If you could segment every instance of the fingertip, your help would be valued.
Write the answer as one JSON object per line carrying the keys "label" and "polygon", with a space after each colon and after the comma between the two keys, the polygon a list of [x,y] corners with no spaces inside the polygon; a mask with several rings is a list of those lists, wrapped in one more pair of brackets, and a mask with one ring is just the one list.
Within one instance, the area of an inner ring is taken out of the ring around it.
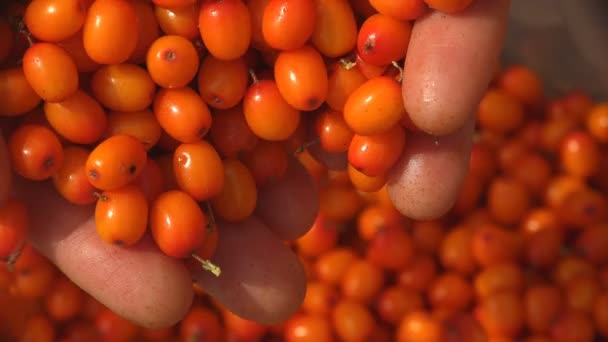
{"label": "fingertip", "polygon": [[316,184],[302,165],[296,160],[292,158],[289,163],[285,178],[267,185],[260,189],[258,196],[258,201],[256,211],[256,215],[273,231],[281,238],[285,240],[293,240],[306,233],[312,225],[316,217],[319,207],[318,190]]}
{"label": "fingertip", "polygon": [[51,260],[67,277],[97,300],[113,311],[141,326],[151,328],[163,328],[173,325],[183,318],[189,309],[193,299],[192,278],[182,262],[162,254],[148,235],[133,247],[120,247],[103,242],[97,235],[94,221],[93,208],[89,206],[75,206],[60,198],[49,183],[33,183],[20,180],[14,184],[17,195],[24,199],[31,209],[30,241],[40,252]]}
{"label": "fingertip", "polygon": [[431,220],[436,219],[447,213],[453,205],[458,195],[468,171],[471,147],[473,142],[474,120],[470,119],[464,127],[452,135],[436,137],[420,132],[411,132],[404,154],[389,176],[387,184],[389,195],[395,207],[404,215],[412,219],[421,220]]}
{"label": "fingertip", "polygon": [[294,252],[289,249],[281,240],[259,221],[253,218],[239,224],[220,224],[222,235],[215,255],[212,261],[222,269],[221,275],[217,277],[205,271],[195,274],[195,279],[207,293],[229,310],[242,318],[264,324],[277,324],[287,319],[297,311],[303,301],[306,289],[306,276],[302,265]]}
{"label": "fingertip", "polygon": [[509,0],[478,0],[465,12],[454,15],[448,15],[438,12],[433,12],[417,22],[414,26],[404,67],[403,88],[404,103],[412,121],[417,127],[428,134],[440,136],[451,134],[462,128],[470,117],[474,115],[476,107],[493,76],[503,44],[509,5]]}

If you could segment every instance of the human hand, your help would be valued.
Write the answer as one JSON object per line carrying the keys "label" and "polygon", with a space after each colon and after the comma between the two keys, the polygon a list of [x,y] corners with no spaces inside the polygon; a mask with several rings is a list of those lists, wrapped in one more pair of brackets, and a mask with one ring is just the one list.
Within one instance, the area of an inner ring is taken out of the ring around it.
{"label": "human hand", "polygon": [[[389,192],[397,208],[404,214],[413,218],[426,219],[440,216],[451,207],[467,170],[476,105],[494,72],[502,41],[508,5],[506,0],[478,0],[474,6],[457,16],[433,13],[418,21],[414,28],[404,72],[403,89],[406,108],[415,124],[425,132],[433,134],[411,133],[408,137],[407,148],[389,180]],[[54,263],[74,282],[112,310],[144,326],[157,327],[170,325],[181,319],[188,309],[192,299],[192,276],[180,262],[160,254],[149,237],[132,248],[125,249],[102,242],[96,235],[92,208],[71,205],[62,200],[48,184],[32,183],[15,178],[13,182],[13,193],[27,202],[32,213],[29,239],[34,246]],[[299,164],[292,160],[285,180],[261,189],[255,217],[238,224],[220,224],[221,237],[214,261],[222,267],[222,275],[218,278],[203,271],[193,277],[211,296],[239,315],[265,323],[273,323],[285,319],[298,308],[305,292],[305,276],[296,256],[281,241],[301,236],[311,225],[317,213],[318,201],[314,183]],[[5,171],[7,163],[0,161]]]}

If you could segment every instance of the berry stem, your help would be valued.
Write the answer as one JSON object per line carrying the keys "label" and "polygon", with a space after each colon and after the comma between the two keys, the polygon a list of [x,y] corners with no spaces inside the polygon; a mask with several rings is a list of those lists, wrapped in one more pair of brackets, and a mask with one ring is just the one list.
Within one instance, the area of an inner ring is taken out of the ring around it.
{"label": "berry stem", "polygon": [[250,68],[249,71],[249,73],[252,79],[252,81],[254,84],[259,82],[258,77],[257,79],[257,75],[256,75],[254,70]]}
{"label": "berry stem", "polygon": [[204,270],[208,271],[215,275],[217,277],[219,277],[221,273],[221,268],[218,266],[214,264],[209,260],[206,260],[195,254],[192,254],[192,256],[195,260],[199,262]]}
{"label": "berry stem", "polygon": [[403,76],[404,72],[403,67],[401,67],[397,61],[392,61],[392,65],[399,70],[399,73],[397,77],[396,76],[396,80],[399,84],[400,83],[403,81]]}
{"label": "berry stem", "polygon": [[309,141],[305,142],[295,150],[293,154],[296,155],[297,155],[303,152],[308,148],[320,142],[320,138],[319,137],[315,137],[315,138]]}
{"label": "berry stem", "polygon": [[25,245],[25,240],[22,240],[17,246],[14,252],[10,255],[8,257],[5,261],[5,265],[9,271],[13,272],[14,270],[14,265],[20,256]]}
{"label": "berry stem", "polygon": [[209,216],[209,221],[206,228],[207,230],[207,234],[211,234],[214,228],[215,230],[216,228],[216,221],[215,216],[213,210],[209,201],[205,201],[205,208]]}
{"label": "berry stem", "polygon": [[341,58],[340,61],[341,64],[344,69],[349,70],[353,68],[357,65],[356,61],[354,61],[348,58]]}

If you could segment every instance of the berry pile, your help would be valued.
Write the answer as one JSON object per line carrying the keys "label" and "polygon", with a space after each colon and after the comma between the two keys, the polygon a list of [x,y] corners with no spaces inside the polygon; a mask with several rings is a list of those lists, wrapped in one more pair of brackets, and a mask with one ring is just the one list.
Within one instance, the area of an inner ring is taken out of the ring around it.
{"label": "berry pile", "polygon": [[[175,327],[153,330],[136,326],[89,297],[26,241],[30,215],[25,204],[13,197],[0,207],[0,334],[28,341],[276,341],[568,341],[585,342],[608,337],[608,158],[608,104],[596,103],[582,91],[575,91],[547,100],[537,74],[521,65],[501,69],[479,104],[477,126],[468,175],[452,211],[434,221],[415,221],[400,215],[388,200],[385,178],[407,144],[407,131],[417,130],[404,109],[400,82],[413,22],[432,8],[454,15],[471,5],[474,0],[94,0],[35,0],[6,4],[0,22],[0,122],[13,175],[34,182],[48,181],[68,203],[94,206],[99,239],[128,249],[149,233],[161,252],[190,264],[194,261],[221,278],[221,266],[211,262],[220,236],[215,221],[237,222],[248,218],[256,209],[259,187],[284,177],[292,154],[304,165],[320,187],[320,212],[308,233],[290,243],[305,265],[309,280],[302,308],[284,323],[268,327],[236,316],[195,286],[198,295],[188,315]],[[330,170],[315,158],[318,152],[347,154],[345,171]],[[0,191],[8,191],[7,175],[0,175]]]}

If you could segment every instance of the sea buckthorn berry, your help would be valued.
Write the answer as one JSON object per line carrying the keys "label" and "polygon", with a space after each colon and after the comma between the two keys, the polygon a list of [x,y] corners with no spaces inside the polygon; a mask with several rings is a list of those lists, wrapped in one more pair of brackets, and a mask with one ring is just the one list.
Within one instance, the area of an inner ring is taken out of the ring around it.
{"label": "sea buckthorn berry", "polygon": [[527,105],[535,105],[540,104],[543,99],[543,85],[539,76],[533,70],[521,65],[513,65],[503,71],[498,81],[501,88],[512,96],[516,98],[523,103]]}
{"label": "sea buckthorn berry", "polygon": [[336,221],[328,218],[322,214],[318,214],[311,228],[302,236],[296,239],[295,244],[299,254],[306,257],[315,257],[327,253],[335,247],[337,243],[339,232],[339,226]]}
{"label": "sea buckthorn berry", "polygon": [[583,228],[593,224],[598,223],[608,218],[608,200],[603,193],[594,189],[582,189],[571,193],[567,195],[561,205],[557,208],[557,212],[562,222],[571,228]]}
{"label": "sea buckthorn berry", "polygon": [[228,109],[237,105],[242,99],[247,89],[249,75],[247,66],[244,58],[239,58],[229,61],[221,60],[209,55],[202,62],[198,72],[197,83],[199,93],[203,99],[210,107],[218,109]]}
{"label": "sea buckthorn berry", "polygon": [[172,9],[177,8],[183,8],[191,5],[197,2],[195,1],[197,0],[151,0],[153,4],[154,4],[159,7]]}
{"label": "sea buckthorn berry", "polygon": [[20,339],[24,341],[31,341],[50,342],[54,341],[58,334],[58,332],[51,318],[44,314],[40,313],[39,314],[35,314],[27,318],[24,323],[23,334]]}
{"label": "sea buckthorn berry", "polygon": [[322,282],[334,285],[340,284],[339,283],[351,263],[355,261],[357,258],[353,250],[343,247],[338,247],[319,254],[314,264],[314,269],[316,277]]}
{"label": "sea buckthorn berry", "polygon": [[203,201],[220,194],[224,186],[224,170],[222,161],[219,155],[213,146],[205,141],[200,141],[193,143],[187,143],[179,145],[174,152],[173,161],[173,169],[175,174],[175,178],[180,188],[198,201]]}
{"label": "sea buckthorn berry", "polygon": [[325,282],[311,280],[307,284],[306,294],[301,307],[308,313],[313,314],[324,315],[330,313],[339,298],[339,293],[335,287],[330,284],[324,283]]}
{"label": "sea buckthorn berry", "polygon": [[477,117],[479,125],[482,128],[502,134],[511,132],[520,126],[524,118],[524,110],[522,105],[517,99],[500,89],[489,89],[484,95],[481,100],[478,107]]}
{"label": "sea buckthorn berry", "polygon": [[48,315],[56,322],[64,322],[77,317],[83,307],[85,296],[83,291],[75,284],[65,276],[61,276],[56,279],[49,292],[44,299],[44,306]]}
{"label": "sea buckthorn berry", "polygon": [[224,185],[221,192],[211,200],[212,207],[217,216],[226,221],[231,222],[236,222],[241,221],[247,218],[252,214],[256,207],[257,203],[258,192],[254,177],[249,169],[240,161],[236,159],[224,159]]}
{"label": "sea buckthorn berry", "polygon": [[280,50],[293,50],[301,48],[311,37],[315,29],[316,15],[315,5],[313,1],[305,0],[269,0],[264,10],[262,21],[262,31],[265,42],[272,48]]}
{"label": "sea buckthorn berry", "polygon": [[474,285],[477,296],[484,298],[495,293],[503,291],[513,291],[518,292],[524,289],[525,284],[524,280],[524,276],[520,266],[512,262],[507,262],[490,265],[477,274],[474,280]]}
{"label": "sea buckthorn berry", "polygon": [[76,146],[66,146],[63,151],[64,155],[64,159],[62,165],[52,177],[53,183],[56,191],[65,199],[69,202],[80,205],[86,205],[94,203],[98,199],[94,194],[96,190],[89,182],[86,174],[85,167],[90,151],[84,147]]}
{"label": "sea buckthorn berry", "polygon": [[601,265],[608,262],[608,249],[604,247],[608,245],[608,224],[604,223],[600,223],[586,227],[578,236],[575,245],[577,251],[588,260],[596,264]]}
{"label": "sea buckthorn berry", "polygon": [[465,274],[470,274],[474,272],[476,267],[475,258],[471,246],[475,232],[474,228],[465,225],[453,227],[446,235],[442,243],[439,253],[439,259],[443,267]]}
{"label": "sea buckthorn berry", "polygon": [[399,224],[394,226],[386,226],[379,229],[368,243],[366,257],[375,264],[387,270],[397,270],[401,269],[411,262],[415,253],[413,240],[410,234]]}
{"label": "sea buckthorn berry", "polygon": [[135,6],[132,2],[124,0],[96,0],[90,5],[82,28],[84,48],[91,59],[100,64],[117,64],[126,62],[131,56],[136,48],[138,40],[138,25],[137,14],[135,10]]}
{"label": "sea buckthorn berry", "polygon": [[124,63],[103,66],[94,73],[90,81],[91,93],[104,107],[114,111],[122,111],[129,112],[147,109],[152,103],[156,89],[156,86],[149,73],[142,67],[134,64]]}
{"label": "sea buckthorn berry", "polygon": [[414,290],[405,288],[397,285],[393,285],[384,289],[378,296],[376,300],[376,308],[381,319],[392,324],[399,324],[402,319],[408,314],[414,311],[422,310],[424,307],[424,303],[422,295]]}
{"label": "sea buckthorn berry", "polygon": [[593,313],[592,315],[598,334],[603,337],[608,337],[608,292],[604,291],[598,298],[595,304]]}
{"label": "sea buckthorn berry", "polygon": [[159,124],[154,113],[149,108],[141,111],[125,112],[109,112],[107,115],[107,128],[105,133],[109,136],[118,135],[129,135],[134,137],[141,141],[147,150],[149,150],[156,145],[160,138],[162,133],[162,129]]}
{"label": "sea buckthorn berry", "polygon": [[467,308],[472,301],[474,296],[474,288],[465,276],[455,272],[446,272],[435,278],[427,291],[427,296],[432,307],[436,310],[444,310],[449,314],[457,313]]}
{"label": "sea buckthorn berry", "polygon": [[363,341],[370,337],[374,331],[377,323],[374,317],[368,308],[364,305],[355,301],[347,299],[342,299],[336,305],[331,315],[334,331],[341,340],[346,341]]}
{"label": "sea buckthorn berry", "polygon": [[458,13],[463,11],[467,8],[473,4],[474,0],[424,0],[427,5],[431,8],[445,13],[452,14]]}
{"label": "sea buckthorn berry", "polygon": [[85,168],[89,182],[97,189],[106,190],[114,190],[129,184],[135,180],[142,171],[147,159],[147,152],[143,143],[136,138],[126,135],[115,135],[106,139],[96,146],[91,152],[87,160]]}
{"label": "sea buckthorn berry", "polygon": [[330,342],[334,340],[334,335],[330,321],[322,315],[312,314],[295,314],[285,322],[283,334],[286,342],[314,341],[325,342]]}
{"label": "sea buckthorn berry", "polygon": [[241,159],[251,172],[257,184],[260,186],[282,179],[286,173],[288,168],[289,158],[288,154],[282,143],[265,141],[259,141],[251,151],[244,153]]}
{"label": "sea buckthorn berry", "polygon": [[102,340],[109,341],[126,341],[134,339],[137,335],[140,329],[136,324],[124,318],[108,308],[103,307],[95,317],[93,321],[95,325],[98,335]]}
{"label": "sea buckthorn berry", "polygon": [[179,324],[179,335],[183,341],[197,341],[200,339],[207,339],[211,341],[217,341],[221,339],[222,327],[218,316],[214,311],[202,306],[193,306]]}
{"label": "sea buckthorn berry", "polygon": [[207,226],[209,223],[209,219],[195,200],[185,192],[177,190],[171,190],[160,195],[152,202],[149,212],[150,214],[149,219],[150,229],[154,240],[162,252],[169,256],[176,258],[187,258],[197,251],[204,242],[206,237]]}
{"label": "sea buckthorn berry", "polygon": [[583,312],[570,309],[568,309],[561,312],[559,316],[554,321],[550,330],[550,336],[552,341],[559,342],[573,341],[588,342],[594,341],[595,331],[593,322],[591,317]]}
{"label": "sea buckthorn berry", "polygon": [[200,4],[197,0],[195,3],[184,7],[169,8],[158,6],[159,5],[154,6],[154,12],[158,23],[163,33],[169,35],[179,35],[190,40],[197,38],[200,34],[198,27],[198,20]]}
{"label": "sea buckthorn berry", "polygon": [[161,87],[166,88],[180,88],[189,84],[196,76],[199,66],[199,55],[193,43],[189,40],[181,36],[175,35],[165,35],[156,39],[151,45],[147,51],[146,63],[147,71],[154,82]]}
{"label": "sea buckthorn berry", "polygon": [[57,102],[45,102],[44,107],[45,116],[48,122],[59,135],[71,142],[79,144],[92,144],[98,141],[102,136],[106,129],[107,121],[106,113],[100,104],[83,90],[79,89],[73,94],[61,101]]}
{"label": "sea buckthorn berry", "polygon": [[565,172],[576,177],[586,178],[591,176],[599,171],[601,153],[598,144],[590,134],[582,131],[574,131],[565,136],[562,142],[562,146],[560,150],[560,159],[561,165]]}
{"label": "sea buckthorn berry", "polygon": [[32,87],[29,83],[21,66],[10,68],[0,69],[0,116],[17,116],[25,114],[36,108],[41,103],[42,99]]}
{"label": "sea buckthorn berry", "polygon": [[553,178],[546,187],[544,194],[544,200],[547,206],[555,209],[560,207],[569,194],[576,191],[585,189],[587,186],[583,180],[576,177],[564,175],[560,175]]}
{"label": "sea buckthorn berry", "polygon": [[354,134],[350,127],[347,124],[342,113],[331,109],[327,109],[318,114],[315,120],[315,125],[316,133],[319,138],[320,144],[323,150],[327,152],[334,153],[346,152]]}
{"label": "sea buckthorn berry", "polygon": [[478,305],[476,311],[478,319],[489,336],[501,336],[513,338],[519,334],[524,327],[525,321],[525,312],[522,299],[520,295],[511,291],[500,292],[483,299]]}
{"label": "sea buckthorn berry", "polygon": [[389,16],[377,13],[365,19],[359,30],[357,40],[357,52],[361,58],[372,65],[381,66],[389,65],[391,62],[403,60],[406,55],[408,48],[413,25],[408,21],[397,20]]}
{"label": "sea buckthorn berry", "polygon": [[323,55],[327,57],[339,57],[344,55],[351,51],[356,47],[357,37],[357,22],[352,8],[347,0],[319,0],[313,1],[316,9],[315,22],[315,26],[311,38],[312,45]]}
{"label": "sea buckthorn berry", "polygon": [[293,107],[284,99],[279,90],[275,81],[269,80],[259,80],[250,85],[243,99],[243,110],[247,124],[253,133],[258,137],[265,140],[274,141],[280,141],[288,139],[296,130],[300,122],[301,115],[300,111]]}
{"label": "sea buckthorn berry", "polygon": [[50,129],[44,126],[38,125],[20,125],[12,134],[9,138],[7,147],[9,151],[11,166],[16,173],[27,179],[38,181],[48,179],[59,170],[63,162],[64,155],[62,146],[57,135]]}
{"label": "sea buckthorn berry", "polygon": [[156,159],[148,158],[146,163],[142,172],[136,180],[132,183],[138,186],[144,193],[149,202],[151,202],[160,194],[165,191],[165,185],[166,181],[164,177],[163,171],[160,165]]}
{"label": "sea buckthorn berry", "polygon": [[27,208],[23,202],[15,199],[10,199],[0,206],[0,260],[8,260],[18,249],[22,243],[24,243],[27,236],[29,220]]}
{"label": "sea buckthorn berry", "polygon": [[95,210],[95,220],[97,232],[102,240],[108,243],[125,246],[130,246],[135,244],[142,238],[146,231],[148,222],[148,201],[143,191],[136,185],[131,184],[114,190],[108,190],[101,193],[97,202]]}
{"label": "sea buckthorn berry", "polygon": [[218,59],[227,60],[236,59],[244,55],[249,47],[251,40],[251,17],[247,7],[243,1],[239,0],[234,0],[214,1],[206,0],[201,3],[198,21],[199,31],[203,42],[209,53]]}
{"label": "sea buckthorn berry", "polygon": [[526,325],[533,333],[548,333],[552,323],[558,316],[562,307],[562,298],[560,288],[556,286],[547,284],[541,284],[528,287],[525,292],[523,298],[524,308],[526,315]]}
{"label": "sea buckthorn berry", "polygon": [[407,114],[404,108],[401,86],[394,78],[385,76],[380,76],[367,81],[351,93],[344,106],[344,119],[352,130],[357,134],[362,135],[373,135],[382,133],[389,130],[400,121],[403,116]]}
{"label": "sea buckthorn berry", "polygon": [[36,43],[27,49],[24,54],[22,60],[22,66],[25,77],[34,91],[44,100],[50,102],[57,102],[65,99],[77,91],[79,84],[79,75],[75,64],[71,56],[62,48],[55,44],[41,42],[43,43]]}
{"label": "sea buckthorn berry", "polygon": [[[89,55],[85,52],[82,34],[82,29],[75,34],[57,43],[56,44],[64,49],[72,58],[77,68],[80,73],[87,73],[95,71],[102,66],[91,59]],[[80,80],[81,86],[82,87],[83,80]]]}
{"label": "sea buckthorn berry", "polygon": [[558,261],[563,248],[564,236],[563,230],[559,229],[545,229],[532,233],[524,239],[525,255],[526,260],[529,265],[537,268],[550,267]]}
{"label": "sea buckthorn berry", "polygon": [[339,112],[343,112],[344,105],[351,93],[364,83],[368,79],[361,71],[354,62],[351,62],[346,59],[341,59],[338,61],[328,65],[328,91],[326,99],[326,104],[332,109]]}
{"label": "sea buckthorn berry", "polygon": [[348,153],[348,160],[351,165],[361,172],[372,177],[386,174],[400,158],[405,146],[406,140],[406,134],[404,128],[399,125],[395,125],[387,131],[379,134],[367,136],[355,134],[349,146]]}
{"label": "sea buckthorn berry", "polygon": [[342,293],[345,297],[364,303],[370,303],[381,290],[385,282],[385,275],[382,269],[370,261],[365,259],[360,259],[351,263],[345,272],[341,281],[341,287]]}
{"label": "sea buckthorn berry", "polygon": [[361,172],[349,164],[347,168],[349,179],[354,188],[361,192],[365,192],[369,193],[373,192],[378,191],[386,184],[387,178],[385,175],[375,176],[369,176]]}
{"label": "sea buckthorn berry", "polygon": [[61,1],[51,0],[34,0],[29,3],[25,11],[24,22],[27,29],[33,36],[42,41],[51,42],[58,42],[75,34],[80,30],[84,22],[87,9],[83,1],[77,0]]}
{"label": "sea buckthorn berry", "polygon": [[397,274],[397,281],[400,286],[417,292],[421,292],[428,288],[434,279],[438,271],[438,266],[434,258],[429,254],[425,254],[416,254],[410,263]]}
{"label": "sea buckthorn berry", "polygon": [[400,227],[403,223],[401,214],[394,208],[390,206],[385,206],[378,204],[371,204],[362,209],[357,216],[357,230],[360,238],[366,241],[373,239],[377,232],[388,227]]}
{"label": "sea buckthorn berry", "polygon": [[214,112],[213,119],[213,124],[210,130],[210,139],[218,152],[224,157],[235,157],[242,152],[249,151],[255,147],[259,139],[250,129],[244,116],[242,107],[237,106],[226,110],[218,110]]}
{"label": "sea buckthorn berry", "polygon": [[206,136],[212,124],[211,112],[206,104],[196,91],[188,87],[172,89],[162,89],[158,91],[153,103],[153,110],[160,125],[167,134],[178,141],[184,143],[190,143],[198,141]]}
{"label": "sea buckthorn berry", "polygon": [[513,168],[511,171],[512,177],[525,185],[533,195],[542,194],[550,180],[552,172],[552,166],[550,162],[539,153],[526,153],[518,160],[518,166]]}
{"label": "sea buckthorn berry", "polygon": [[438,342],[443,341],[444,330],[440,321],[428,312],[421,310],[415,310],[405,315],[397,327],[396,336],[396,341],[401,342],[413,342],[417,341],[434,342]]}
{"label": "sea buckthorn berry", "polygon": [[596,105],[592,108],[588,114],[586,122],[586,126],[588,131],[594,138],[603,143],[608,143],[608,103],[601,103]]}
{"label": "sea buckthorn berry", "polygon": [[355,189],[350,186],[335,184],[330,184],[322,187],[319,194],[319,212],[331,219],[339,221],[346,221],[354,217],[364,204]]}
{"label": "sea buckthorn berry", "polygon": [[514,232],[492,223],[488,223],[476,229],[472,237],[470,246],[473,256],[479,265],[485,267],[498,263],[518,261],[517,260],[520,255],[521,249],[519,238]]}
{"label": "sea buckthorn berry", "polygon": [[404,21],[417,19],[425,13],[427,9],[427,7],[424,0],[369,0],[370,5],[381,14],[387,15],[399,20]]}
{"label": "sea buckthorn berry", "polygon": [[504,177],[500,177],[493,180],[489,186],[487,195],[488,199],[488,209],[495,220],[500,223],[511,225],[520,221],[524,216],[531,205],[531,196],[530,192],[523,183],[516,180]]}
{"label": "sea buckthorn berry", "polygon": [[304,111],[311,111],[317,109],[324,103],[327,96],[328,88],[328,73],[323,58],[318,51],[309,45],[306,45],[298,49],[280,52],[274,64],[274,76],[277,87],[286,102],[296,109]]}
{"label": "sea buckthorn berry", "polygon": [[132,0],[137,18],[137,41],[136,46],[128,61],[135,64],[144,64],[146,61],[147,51],[155,40],[160,37],[161,31],[154,12],[154,5],[147,0]]}

